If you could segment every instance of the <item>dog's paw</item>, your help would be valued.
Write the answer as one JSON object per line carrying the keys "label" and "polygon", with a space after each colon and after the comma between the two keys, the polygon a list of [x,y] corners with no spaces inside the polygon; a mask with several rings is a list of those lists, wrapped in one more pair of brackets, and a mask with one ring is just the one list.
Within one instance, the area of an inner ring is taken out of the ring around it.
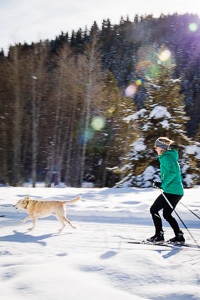
{"label": "dog's paw", "polygon": [[76,227],[74,226],[71,227],[74,229],[76,229]]}

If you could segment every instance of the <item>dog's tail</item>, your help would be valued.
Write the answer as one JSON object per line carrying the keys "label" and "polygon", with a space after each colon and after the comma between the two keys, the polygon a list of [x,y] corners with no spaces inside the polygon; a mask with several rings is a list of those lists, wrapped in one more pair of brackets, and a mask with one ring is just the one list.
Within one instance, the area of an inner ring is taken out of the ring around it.
{"label": "dog's tail", "polygon": [[65,201],[64,200],[64,204],[72,204],[80,200],[81,198],[79,195],[78,197],[71,200]]}

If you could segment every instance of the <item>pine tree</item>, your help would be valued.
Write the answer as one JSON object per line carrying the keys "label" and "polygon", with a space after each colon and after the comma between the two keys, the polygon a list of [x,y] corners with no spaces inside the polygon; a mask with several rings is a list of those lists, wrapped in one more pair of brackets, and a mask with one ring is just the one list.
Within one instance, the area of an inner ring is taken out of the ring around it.
{"label": "pine tree", "polygon": [[151,186],[153,180],[159,180],[159,165],[157,157],[153,147],[156,139],[161,136],[167,136],[176,142],[174,146],[179,152],[180,157],[179,161],[182,173],[184,178],[183,182],[188,187],[195,183],[195,179],[197,179],[198,170],[197,170],[194,162],[195,158],[190,156],[186,148],[191,142],[186,135],[185,126],[188,120],[188,118],[184,110],[183,99],[184,95],[180,95],[180,87],[181,79],[173,79],[173,72],[174,66],[170,63],[163,63],[159,60],[157,60],[150,71],[148,79],[147,78],[144,84],[147,91],[147,97],[144,103],[144,108],[139,111],[132,116],[132,119],[136,119],[140,127],[140,134],[139,139],[132,144],[132,150],[129,159],[132,170],[129,174],[129,183],[138,186],[147,187]]}
{"label": "pine tree", "polygon": [[105,134],[104,139],[107,144],[105,154],[103,157],[102,166],[103,173],[102,174],[102,186],[108,185],[113,187],[118,177],[118,180],[124,178],[124,157],[126,157],[129,152],[129,146],[136,136],[137,134],[137,128],[133,126],[132,122],[125,122],[124,119],[128,116],[130,111],[135,111],[135,106],[130,98],[124,96],[117,85],[117,81],[112,73],[108,72],[104,80],[104,98],[102,105],[104,109],[104,117],[105,117],[107,126],[105,128],[106,132],[103,131],[102,134]]}

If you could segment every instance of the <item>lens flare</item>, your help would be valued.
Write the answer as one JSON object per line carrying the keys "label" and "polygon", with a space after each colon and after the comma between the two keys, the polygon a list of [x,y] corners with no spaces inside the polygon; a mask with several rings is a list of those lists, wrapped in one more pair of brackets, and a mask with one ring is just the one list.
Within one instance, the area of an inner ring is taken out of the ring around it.
{"label": "lens flare", "polygon": [[125,91],[125,94],[127,97],[131,97],[136,93],[137,89],[135,85],[133,84],[132,84],[128,86]]}
{"label": "lens flare", "polygon": [[115,111],[115,107],[111,107],[105,111],[104,115],[106,118],[110,118],[114,112]]}
{"label": "lens flare", "polygon": [[92,128],[88,128],[84,131],[84,135],[85,139],[89,140],[93,138],[94,134],[94,130]]}
{"label": "lens flare", "polygon": [[88,129],[84,130],[84,132],[79,136],[77,140],[80,145],[82,145],[86,144],[89,140],[93,138],[94,134],[94,130],[91,128],[86,128]]}
{"label": "lens flare", "polygon": [[162,51],[159,56],[159,59],[164,62],[168,60],[171,56],[171,54],[170,50],[169,50],[165,49],[167,50]]}
{"label": "lens flare", "polygon": [[161,66],[157,64],[152,65],[145,73],[145,76],[148,78],[155,79],[159,77],[162,72]]}
{"label": "lens flare", "polygon": [[104,117],[100,116],[97,116],[93,118],[92,123],[91,125],[93,129],[97,131],[103,129],[105,125],[105,121]]}
{"label": "lens flare", "polygon": [[195,23],[190,23],[189,26],[189,30],[193,32],[194,32],[198,29],[198,25]]}
{"label": "lens flare", "polygon": [[108,110],[111,114],[114,113],[115,109],[116,108],[112,106],[112,108],[111,106]]}
{"label": "lens flare", "polygon": [[141,86],[142,84],[142,79],[138,79],[136,82],[136,84],[137,86]]}
{"label": "lens flare", "polygon": [[139,78],[140,77],[144,77],[146,73],[152,66],[153,65],[151,61],[140,61],[136,66],[136,72]]}

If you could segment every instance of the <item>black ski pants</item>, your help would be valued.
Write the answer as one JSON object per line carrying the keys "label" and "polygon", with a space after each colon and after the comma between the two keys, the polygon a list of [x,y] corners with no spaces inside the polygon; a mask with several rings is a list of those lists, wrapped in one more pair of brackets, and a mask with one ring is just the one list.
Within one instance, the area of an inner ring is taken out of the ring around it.
{"label": "black ski pants", "polygon": [[[163,215],[164,219],[168,222],[174,231],[175,235],[177,235],[180,230],[179,226],[176,220],[172,215],[173,210],[169,205],[162,194],[160,195],[159,195],[153,204],[150,209],[150,213],[152,214],[152,218],[154,223],[155,229],[155,234],[158,235],[159,235],[160,231],[163,231],[162,224],[162,220],[159,213],[160,210],[163,209]],[[164,193],[167,198],[173,207],[174,209],[180,200],[182,197],[182,195],[178,195],[174,194]]]}

